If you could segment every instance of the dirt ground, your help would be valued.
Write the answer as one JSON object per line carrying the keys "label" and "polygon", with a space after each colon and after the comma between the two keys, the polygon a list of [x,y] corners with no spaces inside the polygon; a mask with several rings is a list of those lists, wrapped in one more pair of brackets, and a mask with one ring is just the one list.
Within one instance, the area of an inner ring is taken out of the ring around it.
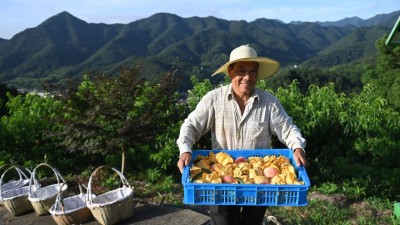
{"label": "dirt ground", "polygon": [[[206,211],[200,208],[189,207],[180,208],[172,206],[164,205],[163,206],[151,204],[135,203],[134,214],[132,218],[125,221],[121,221],[118,225],[172,225],[176,224],[183,225],[209,225],[209,217]],[[20,216],[14,217],[4,206],[0,206],[0,225],[57,225],[57,224],[51,215],[37,216],[33,211]],[[84,225],[101,225],[93,218]]]}

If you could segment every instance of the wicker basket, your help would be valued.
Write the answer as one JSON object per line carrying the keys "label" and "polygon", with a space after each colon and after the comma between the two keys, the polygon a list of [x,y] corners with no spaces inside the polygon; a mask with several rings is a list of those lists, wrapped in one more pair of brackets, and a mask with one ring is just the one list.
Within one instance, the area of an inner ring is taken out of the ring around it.
{"label": "wicker basket", "polygon": [[[133,188],[129,184],[123,174],[114,168],[106,166],[100,166],[92,173],[90,178],[88,184],[87,206],[91,211],[93,215],[98,222],[103,225],[112,225],[124,220],[128,219],[132,217],[134,213],[133,198]],[[91,187],[92,189],[92,183],[93,177],[101,168],[109,168],[116,172],[119,176],[122,182],[122,187],[114,190],[109,191],[100,195],[93,197]]]}
{"label": "wicker basket", "polygon": [[[10,190],[14,188],[24,186],[28,184],[29,183],[29,179],[22,171],[22,173],[17,170],[19,175],[19,180],[11,180],[5,183],[3,183],[2,179],[0,182],[0,186],[1,188],[0,193],[3,192]],[[4,170],[8,169],[6,168],[8,165],[8,168],[14,166],[11,164],[2,164],[4,165],[0,166],[0,170]],[[3,204],[1,200],[0,201],[0,206],[4,205]],[[28,172],[30,172],[29,170]]]}
{"label": "wicker basket", "polygon": [[[63,195],[62,191],[59,191],[57,197],[55,204],[51,207],[49,211],[55,221],[58,225],[62,225],[81,224],[87,222],[92,216],[91,212],[86,205],[86,195],[83,191],[81,183],[77,182],[79,186],[80,194],[64,198],[63,199]],[[59,190],[62,190],[62,186],[66,183],[64,183]]]}
{"label": "wicker basket", "polygon": [[[19,176],[19,180],[11,180],[5,183],[4,184],[3,180],[0,180],[0,192],[4,192],[12,189],[15,188],[27,185],[29,182],[29,178],[23,171],[23,170],[16,166],[14,166],[10,164],[5,164],[1,166],[0,169],[2,169],[6,166],[10,166],[6,169],[14,168],[17,172]],[[4,171],[3,175],[5,173]],[[29,170],[28,172],[30,172]]]}
{"label": "wicker basket", "polygon": [[[46,215],[50,214],[49,210],[55,202],[58,193],[61,188],[61,192],[66,192],[68,186],[67,184],[63,185],[65,181],[61,175],[56,169],[45,163],[41,163],[32,172],[29,184],[29,191],[28,200],[31,202],[35,212],[39,216]],[[57,180],[57,184],[54,184],[38,188],[35,190],[31,188],[33,184],[32,184],[35,179],[36,170],[43,166],[47,167],[53,170]]]}
{"label": "wicker basket", "polygon": [[[5,191],[3,191],[1,185],[0,188],[0,200],[5,207],[13,216],[17,216],[22,214],[33,210],[32,204],[27,200],[27,198],[29,191],[29,186],[17,186],[9,190]],[[0,179],[0,182],[2,182],[4,177],[6,173],[12,169],[16,169],[20,175],[23,174],[26,176],[23,171],[19,168],[15,166],[12,166],[7,169],[2,175]],[[38,186],[36,186],[32,188],[36,188]]]}
{"label": "wicker basket", "polygon": [[[7,166],[13,166],[10,164],[4,164],[0,166],[0,171],[8,169],[5,167]],[[0,206],[3,206],[3,204],[1,200],[0,201]],[[0,186],[3,185],[2,181],[0,181]],[[0,192],[1,194],[1,190]]]}

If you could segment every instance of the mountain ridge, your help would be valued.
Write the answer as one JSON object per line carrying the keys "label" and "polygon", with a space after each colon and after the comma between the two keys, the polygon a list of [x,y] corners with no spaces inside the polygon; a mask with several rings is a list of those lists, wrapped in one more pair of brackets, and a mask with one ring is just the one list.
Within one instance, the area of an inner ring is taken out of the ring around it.
{"label": "mountain ridge", "polygon": [[[112,72],[122,65],[131,65],[139,63],[143,65],[143,76],[150,79],[155,79],[162,73],[174,67],[179,68],[179,75],[187,87],[191,75],[196,74],[204,78],[209,76],[218,66],[227,61],[229,52],[235,47],[242,44],[249,44],[257,50],[258,54],[276,59],[282,62],[282,66],[289,66],[293,64],[300,64],[314,57],[326,57],[316,63],[308,62],[308,66],[327,66],[322,61],[329,61],[329,57],[340,54],[329,48],[336,43],[347,48],[335,47],[349,50],[345,42],[339,42],[348,35],[358,36],[353,33],[359,30],[367,34],[368,40],[353,38],[351,43],[359,49],[367,49],[339,63],[350,63],[370,56],[374,51],[373,39],[382,35],[386,32],[390,32],[391,27],[400,11],[373,17],[364,24],[380,24],[376,25],[358,27],[354,25],[336,26],[332,25],[324,26],[318,23],[311,23],[285,24],[280,21],[262,18],[250,22],[242,21],[230,21],[210,16],[205,18],[195,17],[183,18],[173,14],[165,13],[157,13],[149,17],[124,24],[88,23],[64,11],[47,19],[36,27],[27,29],[17,34],[9,40],[0,39],[0,82],[24,88],[38,88],[43,82],[60,83],[72,78],[79,79],[86,70],[98,70]],[[370,30],[374,30],[376,35],[371,35]]]}

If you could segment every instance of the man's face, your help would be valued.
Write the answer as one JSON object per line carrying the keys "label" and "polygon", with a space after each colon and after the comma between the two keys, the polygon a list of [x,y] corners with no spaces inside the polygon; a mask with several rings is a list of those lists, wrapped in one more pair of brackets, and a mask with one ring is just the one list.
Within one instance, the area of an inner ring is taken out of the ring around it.
{"label": "man's face", "polygon": [[258,63],[256,62],[237,62],[232,66],[234,67],[229,68],[229,75],[231,79],[232,87],[236,94],[241,95],[250,95],[251,92],[255,86],[258,79]]}

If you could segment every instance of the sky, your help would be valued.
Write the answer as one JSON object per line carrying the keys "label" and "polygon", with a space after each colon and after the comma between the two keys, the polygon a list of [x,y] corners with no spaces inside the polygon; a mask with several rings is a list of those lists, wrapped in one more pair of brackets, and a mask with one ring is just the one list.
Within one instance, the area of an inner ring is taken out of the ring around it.
{"label": "sky", "polygon": [[89,23],[102,23],[109,24],[120,23],[125,24],[149,17],[159,12],[170,13],[186,18],[195,16],[200,17],[214,16],[221,19],[232,20],[243,20],[250,22],[260,18],[273,19],[278,19],[286,23],[293,21],[312,22],[318,21],[323,22],[340,20],[349,17],[357,16],[362,19],[368,19],[379,14],[386,14],[400,10],[400,0],[195,0],[113,0],[0,0],[0,38],[11,39],[14,35],[27,29],[35,27],[49,18],[63,11],[67,11],[74,16]]}

